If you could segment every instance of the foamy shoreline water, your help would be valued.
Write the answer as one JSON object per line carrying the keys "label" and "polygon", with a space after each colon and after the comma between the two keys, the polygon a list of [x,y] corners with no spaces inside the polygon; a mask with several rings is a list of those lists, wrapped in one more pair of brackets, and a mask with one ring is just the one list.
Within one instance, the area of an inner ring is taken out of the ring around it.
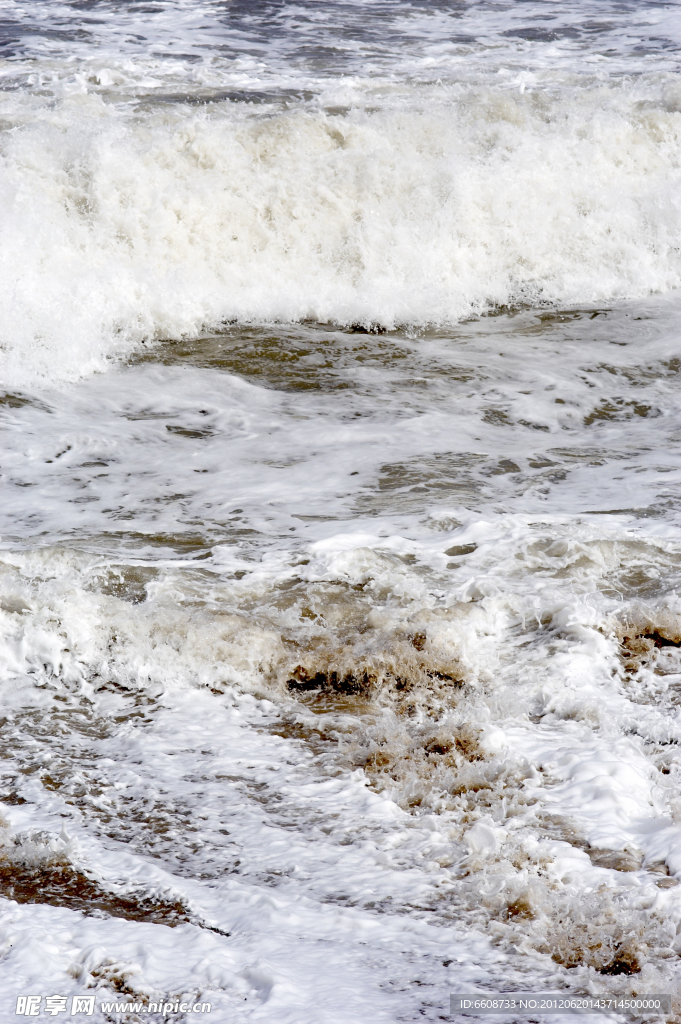
{"label": "foamy shoreline water", "polygon": [[529,990],[610,996],[679,991],[681,834],[679,689],[681,682],[679,387],[679,164],[678,4],[230,4],[194,1],[102,3],[0,3],[0,434],[0,634],[2,693],[0,805],[0,1016],[14,1020],[18,996],[52,997],[95,997],[92,1020],[112,1020],[103,1003],[143,1003],[114,1020],[195,1019],[189,1012],[148,1010],[160,1002],[211,1003],[210,1020],[332,1024],[447,1019],[450,992]]}

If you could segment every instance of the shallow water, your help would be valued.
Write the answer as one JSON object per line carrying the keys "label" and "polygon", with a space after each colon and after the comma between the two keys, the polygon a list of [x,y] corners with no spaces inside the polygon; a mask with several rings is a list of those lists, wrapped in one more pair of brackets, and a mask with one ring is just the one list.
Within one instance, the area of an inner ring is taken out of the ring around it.
{"label": "shallow water", "polygon": [[681,653],[679,202],[678,4],[380,3],[227,4],[178,2],[0,4],[1,463],[0,560],[1,725],[0,1004],[9,1020],[20,993],[95,993],[102,1000],[211,1001],[213,1021],[350,1022],[448,1019],[449,992],[520,990],[602,994],[679,993]]}

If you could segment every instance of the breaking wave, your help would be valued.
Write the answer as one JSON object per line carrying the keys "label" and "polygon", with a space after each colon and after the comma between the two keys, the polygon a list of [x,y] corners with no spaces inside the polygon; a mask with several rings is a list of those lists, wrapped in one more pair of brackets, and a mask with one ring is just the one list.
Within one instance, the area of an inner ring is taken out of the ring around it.
{"label": "breaking wave", "polygon": [[414,86],[386,98],[368,94],[351,109],[220,102],[206,104],[109,102],[91,91],[42,100],[29,93],[3,94],[0,179],[0,270],[4,284],[0,305],[4,379],[19,384],[36,376],[55,380],[73,378],[99,369],[149,339],[192,335],[227,321],[327,320],[342,324],[445,324],[507,306],[593,304],[675,289],[681,281],[679,177],[681,161],[681,93],[668,77],[647,77],[634,83],[575,85],[559,80],[532,91],[461,84],[439,88]]}

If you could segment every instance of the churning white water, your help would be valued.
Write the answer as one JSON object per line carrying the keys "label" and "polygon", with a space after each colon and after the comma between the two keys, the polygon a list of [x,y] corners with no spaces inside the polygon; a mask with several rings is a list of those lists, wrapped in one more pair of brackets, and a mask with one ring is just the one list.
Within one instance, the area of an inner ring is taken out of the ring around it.
{"label": "churning white water", "polygon": [[191,1006],[210,1003],[210,1021],[321,1024],[449,1020],[449,993],[510,990],[617,996],[681,992],[681,515],[681,191],[681,14],[678,3],[413,2],[12,2],[0,0],[0,751],[0,1017],[14,1020],[19,998],[39,995],[43,1020],[68,1019],[73,997],[94,996],[93,1021],[197,1020]]}
{"label": "churning white water", "polygon": [[615,79],[543,71],[528,90],[523,76],[446,83],[333,81],[307,102],[271,98],[258,103],[190,95],[152,100],[115,92],[102,69],[53,83],[8,91],[2,99],[2,300],[0,314],[6,379],[16,385],[39,376],[68,379],[103,368],[106,357],[126,355],[143,340],[187,336],[229,322],[310,320],[347,325],[442,326],[504,306],[594,304],[668,291],[681,283],[679,180],[681,173],[681,88],[675,75],[661,74]]}

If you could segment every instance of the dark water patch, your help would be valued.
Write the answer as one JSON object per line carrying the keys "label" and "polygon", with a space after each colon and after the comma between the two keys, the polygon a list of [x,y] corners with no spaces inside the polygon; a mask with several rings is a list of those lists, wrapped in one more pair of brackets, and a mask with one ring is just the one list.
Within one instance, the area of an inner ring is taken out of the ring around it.
{"label": "dark water patch", "polygon": [[147,598],[147,586],[159,578],[159,570],[153,567],[145,566],[110,566],[104,575],[97,577],[96,582],[97,590],[102,593],[119,598],[133,604],[143,603]]}
{"label": "dark water patch", "polygon": [[606,965],[598,970],[600,974],[613,976],[622,975],[628,976],[640,973],[642,965],[640,955],[637,951],[628,949],[625,947]]}
{"label": "dark water patch", "polygon": [[[212,544],[218,541],[218,535],[214,539],[202,533],[197,533],[190,530],[184,532],[168,533],[164,532],[154,533],[143,533],[136,531],[118,532],[113,531],[104,538],[105,542],[110,545],[112,541],[118,540],[122,548],[134,551],[136,556],[143,557],[147,550],[157,557],[162,557],[167,554],[184,556],[194,558],[209,554]],[[220,540],[224,542],[224,536],[220,534]]]}
{"label": "dark water patch", "polygon": [[[155,347],[137,357],[135,361],[157,361],[167,365],[179,363],[233,373],[252,383],[288,392],[329,391],[345,390],[351,386],[355,360],[361,357],[364,344],[354,344],[350,336],[317,328],[309,328],[302,325],[294,327],[261,328],[241,327],[195,340],[170,342]],[[384,343],[379,350],[364,354],[374,361],[390,363],[406,357],[406,353]]]}
{"label": "dark water patch", "polygon": [[591,861],[594,866],[615,870],[621,872],[632,872],[637,871],[641,868],[643,861],[643,854],[639,851],[627,850],[608,850],[593,848],[587,844],[586,849]]}
{"label": "dark water patch", "polygon": [[567,26],[550,29],[543,29],[530,26],[504,31],[499,35],[509,38],[516,38],[533,42],[554,42],[563,39],[579,39],[581,34],[577,29]]}
{"label": "dark water patch", "polygon": [[[278,110],[307,103],[314,99],[314,94],[311,90],[284,88],[265,90],[244,89],[220,90],[200,88],[190,93],[181,91],[160,93],[155,91],[138,102],[135,108],[137,112],[147,111],[162,105],[199,107],[212,106],[220,104],[236,104],[248,106],[271,106]],[[194,62],[201,61],[199,56],[188,54],[173,53],[173,58]]]}
{"label": "dark water patch", "polygon": [[86,916],[122,918],[131,921],[159,924],[175,927],[181,923],[197,923],[185,904],[178,900],[163,900],[142,894],[116,894],[106,890],[97,882],[69,863],[60,863],[37,867],[30,867],[14,863],[0,862],[0,895],[21,904],[45,904],[80,912]]}
{"label": "dark water patch", "polygon": [[593,411],[584,417],[584,425],[589,426],[599,421],[619,422],[630,419],[636,416],[642,418],[654,418],[662,415],[661,410],[644,403],[619,397],[611,399],[603,399]]}
{"label": "dark water patch", "polygon": [[[399,704],[403,695],[409,694],[432,681],[452,686],[457,690],[465,684],[456,670],[445,671],[430,666],[426,663],[413,665],[413,671],[402,676],[393,666],[378,663],[379,659],[376,664],[368,668],[357,666],[355,670],[321,668],[317,670],[301,665],[297,665],[286,682],[287,691],[300,696],[310,694],[325,696],[331,694],[360,697],[368,701],[380,691],[388,691]],[[420,643],[412,645],[420,654],[424,647]],[[351,659],[352,653],[348,652]]]}
{"label": "dark water patch", "polygon": [[11,408],[19,408],[31,404],[31,400],[21,395],[12,393],[0,394],[0,406],[3,406]]}
{"label": "dark water patch", "polygon": [[606,449],[583,445],[577,445],[570,447],[553,447],[547,450],[547,455],[552,457],[570,462],[592,466],[600,466],[611,460],[627,460],[631,458],[631,452],[622,452],[615,449]]}
{"label": "dark water patch", "polygon": [[202,439],[214,436],[215,432],[209,429],[193,429],[177,425],[166,425],[166,430],[172,434],[190,439]]}
{"label": "dark water patch", "polygon": [[484,492],[484,482],[475,471],[488,461],[485,455],[474,453],[442,453],[437,455],[395,463],[386,463],[379,468],[376,491],[358,496],[355,503],[357,511],[364,512],[369,510],[384,512],[391,510],[410,511],[421,508],[436,499],[445,499],[463,504],[481,499]]}
{"label": "dark water patch", "polygon": [[639,507],[613,507],[602,509],[585,509],[583,514],[597,516],[607,515],[620,516],[630,516],[637,519],[653,518],[663,518],[669,506],[667,502],[666,503],[656,506],[651,505],[643,508]]}
{"label": "dark water patch", "polygon": [[40,410],[43,412],[51,412],[50,407],[43,401],[34,396],[30,396],[19,392],[0,392],[0,409],[19,409],[29,407]]}
{"label": "dark water patch", "polygon": [[387,328],[377,323],[364,324],[360,323],[355,323],[350,326],[347,333],[356,334],[374,334],[372,335],[384,334],[387,332]]}
{"label": "dark water patch", "polygon": [[520,472],[520,467],[510,459],[506,459],[502,458],[493,462],[482,470],[482,474],[489,476],[496,476]]}
{"label": "dark water patch", "polygon": [[474,358],[468,366],[456,346],[456,341],[471,334],[468,326],[454,326],[450,329],[424,331],[415,336],[402,330],[387,331],[375,326],[355,325],[349,328],[328,324],[302,322],[267,326],[231,325],[219,332],[194,339],[168,341],[147,347],[130,358],[130,363],[156,362],[166,365],[184,364],[231,373],[258,385],[288,392],[339,392],[352,388],[354,394],[370,394],[384,390],[386,383],[414,389],[439,389],[448,381],[464,383],[486,375]]}
{"label": "dark water patch", "polygon": [[633,387],[646,388],[656,384],[661,380],[673,381],[681,371],[681,360],[675,357],[667,360],[660,360],[654,363],[631,366],[617,366],[607,362],[602,362],[586,372],[604,372]]}
{"label": "dark water patch", "polygon": [[308,693],[312,691],[323,693],[335,693],[347,695],[359,695],[368,697],[376,681],[366,672],[360,674],[348,673],[343,674],[333,670],[329,672],[321,671],[311,673],[302,666],[298,666],[286,684],[289,691],[300,693]]}

